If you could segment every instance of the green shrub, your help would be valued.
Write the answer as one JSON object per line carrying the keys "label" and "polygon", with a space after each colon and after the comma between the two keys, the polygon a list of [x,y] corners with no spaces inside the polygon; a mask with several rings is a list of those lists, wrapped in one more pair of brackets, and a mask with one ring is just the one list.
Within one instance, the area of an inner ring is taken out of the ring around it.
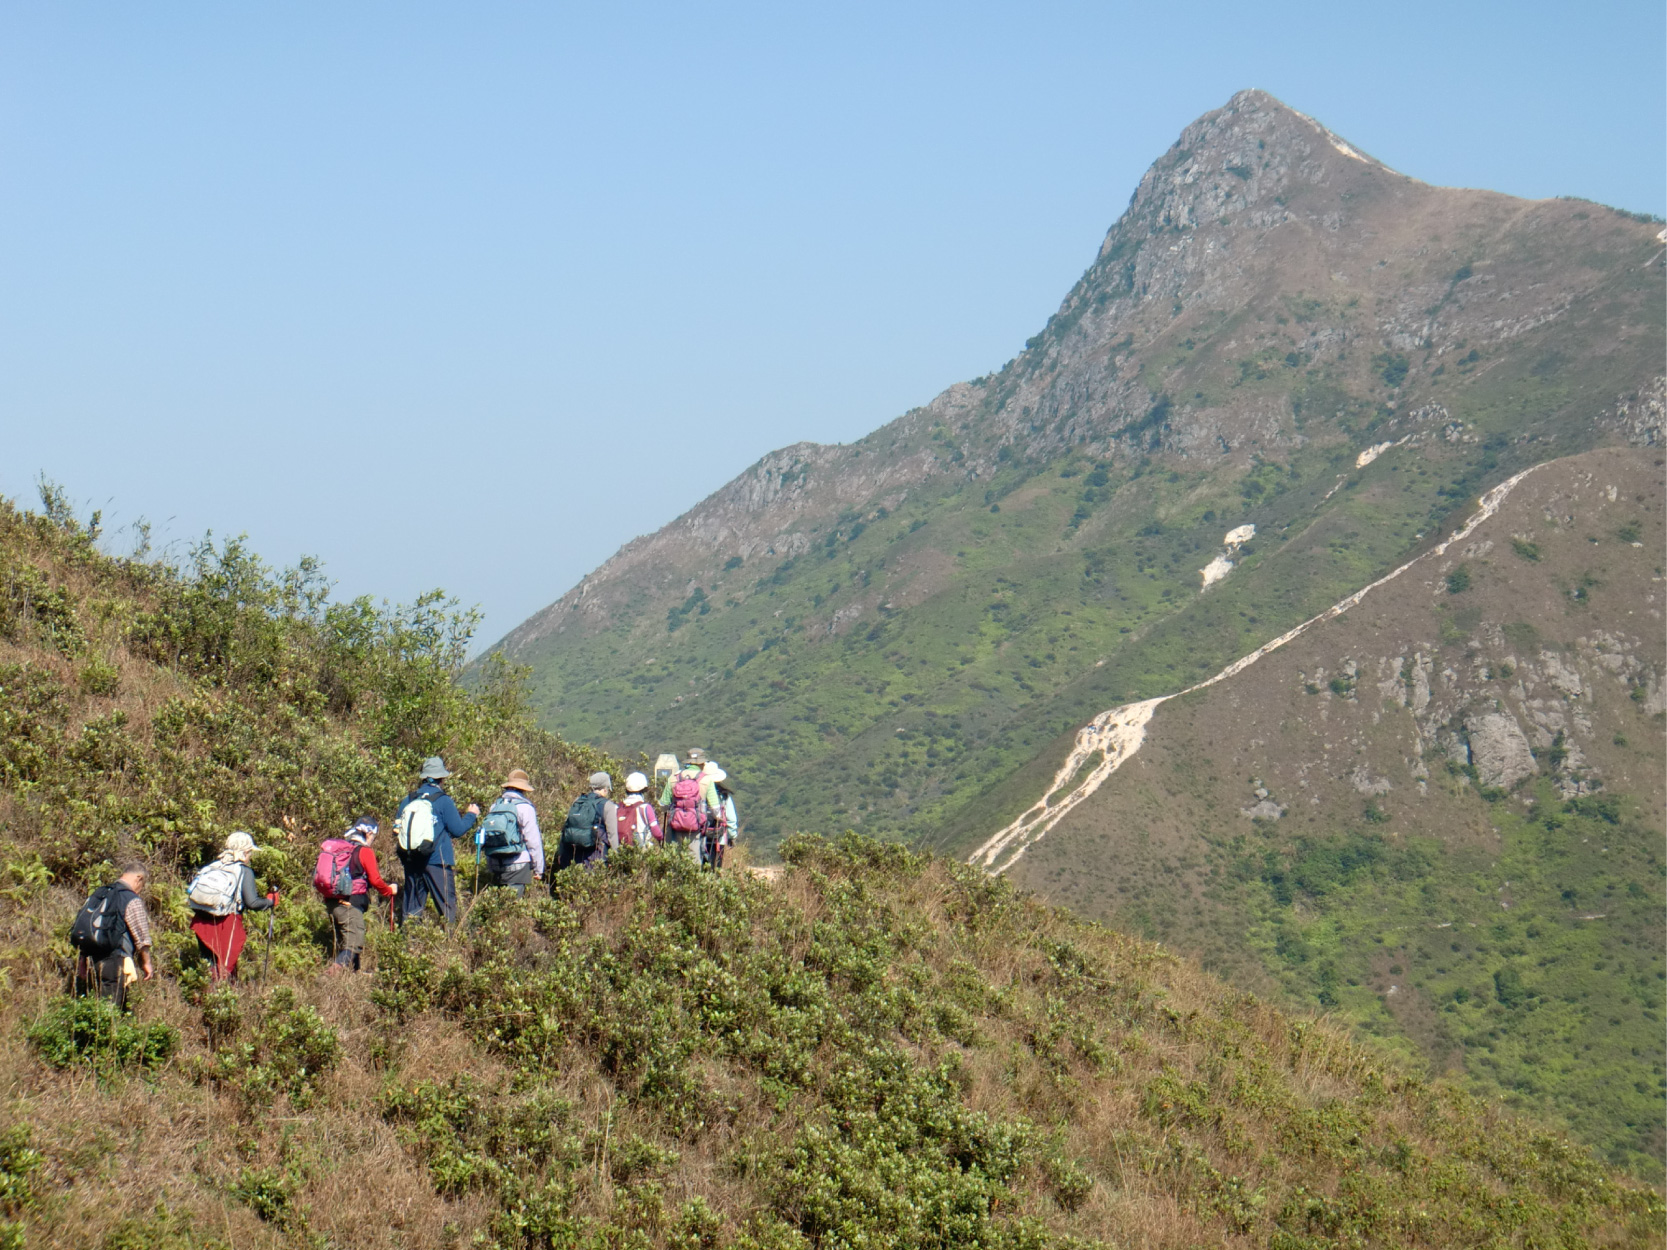
{"label": "green shrub", "polygon": [[146,1216],[125,1218],[116,1225],[101,1243],[101,1250],[232,1250],[230,1243],[197,1230],[191,1213],[171,1210],[165,1203],[159,1200],[154,1210]]}
{"label": "green shrub", "polygon": [[[251,1041],[235,1044],[222,1043],[210,1058],[196,1060],[195,1077],[222,1085],[238,1093],[250,1113],[267,1107],[281,1094],[299,1111],[309,1108],[318,1094],[318,1082],[337,1063],[341,1048],[338,1034],[312,1007],[298,1003],[294,990],[284,985],[272,991],[260,1010],[259,1021]],[[224,1030],[228,1038],[237,1027],[239,1014],[233,1005],[211,995],[204,1012],[205,1029]]]}
{"label": "green shrub", "polygon": [[116,693],[119,687],[120,672],[116,666],[96,658],[88,661],[81,669],[78,675],[78,681],[82,690],[88,694],[98,696],[107,696]]}
{"label": "green shrub", "polygon": [[44,1161],[43,1155],[30,1146],[31,1130],[27,1124],[17,1124],[0,1134],[0,1211],[9,1216],[18,1215],[34,1204],[34,1176]]}
{"label": "green shrub", "polygon": [[246,1167],[240,1170],[235,1182],[230,1189],[232,1196],[248,1205],[261,1220],[284,1230],[304,1226],[306,1217],[295,1202],[295,1195],[304,1179],[291,1168],[268,1167]]}
{"label": "green shrub", "polygon": [[28,1041],[46,1063],[61,1070],[84,1062],[102,1070],[130,1067],[155,1068],[165,1064],[178,1047],[179,1035],[176,1029],[163,1023],[139,1024],[120,1011],[109,1001],[93,996],[59,998],[27,1028]]}
{"label": "green shrub", "polygon": [[1374,357],[1373,364],[1388,387],[1393,388],[1398,387],[1406,380],[1410,367],[1410,360],[1402,353],[1382,353]]}
{"label": "green shrub", "polygon": [[1528,1001],[1531,995],[1524,984],[1519,970],[1512,966],[1507,966],[1495,972],[1493,978],[1496,1000],[1507,1009],[1517,1007]]}

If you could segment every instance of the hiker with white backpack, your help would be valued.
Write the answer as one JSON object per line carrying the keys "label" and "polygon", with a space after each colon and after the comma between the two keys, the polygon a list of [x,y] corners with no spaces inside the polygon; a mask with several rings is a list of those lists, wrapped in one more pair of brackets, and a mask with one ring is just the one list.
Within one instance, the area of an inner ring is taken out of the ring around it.
{"label": "hiker with white backpack", "polygon": [[240,830],[228,836],[220,853],[197,873],[186,890],[194,913],[191,927],[211,964],[211,979],[216,982],[235,979],[237,964],[247,936],[242,913],[249,911],[263,911],[275,907],[280,898],[276,891],[263,895],[259,892],[250,862],[255,845],[251,834]]}
{"label": "hiker with white backpack", "polygon": [[402,802],[396,817],[397,852],[405,871],[400,923],[423,915],[430,896],[447,926],[456,923],[455,854],[452,840],[472,833],[480,817],[480,808],[473,802],[463,811],[473,818],[466,820],[442,784],[451,775],[440,755],[424,760],[417,789]]}
{"label": "hiker with white backpack", "polygon": [[381,877],[373,846],[380,823],[372,816],[362,816],[339,838],[326,839],[322,844],[315,868],[314,885],[322,897],[333,922],[335,953],[328,970],[358,971],[366,939],[366,917],[372,888],[384,898],[393,898],[396,890]]}
{"label": "hiker with white backpack", "polygon": [[542,880],[546,869],[543,843],[536,810],[529,796],[534,788],[527,773],[521,769],[512,769],[502,786],[502,794],[483,817],[476,842],[487,863],[487,885],[508,888],[523,896],[534,880]]}

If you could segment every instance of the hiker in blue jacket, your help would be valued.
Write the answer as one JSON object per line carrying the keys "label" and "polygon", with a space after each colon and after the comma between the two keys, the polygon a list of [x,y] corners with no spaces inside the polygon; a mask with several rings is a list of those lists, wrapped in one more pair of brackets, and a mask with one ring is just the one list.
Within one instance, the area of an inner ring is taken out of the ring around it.
{"label": "hiker in blue jacket", "polygon": [[452,839],[464,837],[472,831],[480,819],[480,808],[472,803],[464,810],[471,819],[466,820],[441,783],[451,775],[440,756],[424,760],[418,788],[401,803],[396,820],[396,827],[404,828],[407,809],[415,803],[426,801],[432,811],[433,847],[426,859],[411,855],[401,846],[399,855],[406,874],[401,905],[401,923],[424,914],[427,898],[432,897],[445,923],[450,925],[456,922],[455,856]]}

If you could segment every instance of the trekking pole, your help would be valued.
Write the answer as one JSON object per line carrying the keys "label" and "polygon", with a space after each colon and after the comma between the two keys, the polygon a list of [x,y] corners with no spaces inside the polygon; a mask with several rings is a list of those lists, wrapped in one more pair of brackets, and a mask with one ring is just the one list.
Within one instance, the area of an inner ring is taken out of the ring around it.
{"label": "trekking pole", "polygon": [[274,926],[274,918],[275,908],[268,908],[268,932],[262,980],[263,987],[269,979]]}

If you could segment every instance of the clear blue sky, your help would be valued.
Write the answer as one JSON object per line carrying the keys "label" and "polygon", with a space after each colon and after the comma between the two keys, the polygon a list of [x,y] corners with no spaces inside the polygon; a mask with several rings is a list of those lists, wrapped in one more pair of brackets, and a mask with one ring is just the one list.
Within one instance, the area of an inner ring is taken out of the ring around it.
{"label": "clear blue sky", "polygon": [[485,642],[563,592],[625,541],[673,518],[772,448],[802,439],[843,442],[1010,358],[1080,275],[1145,169],[1191,120],[1247,85],[1265,88],[1396,168],[1425,180],[1536,196],[1575,195],[1659,215],[1664,209],[1664,16],[1662,3],[1188,4],[778,4],[86,3],[0,7],[0,493],[31,502],[40,472],[121,524],[146,515],[163,541],[243,531],[274,564],[316,553],[343,593],[405,599],[436,585],[486,609]]}

